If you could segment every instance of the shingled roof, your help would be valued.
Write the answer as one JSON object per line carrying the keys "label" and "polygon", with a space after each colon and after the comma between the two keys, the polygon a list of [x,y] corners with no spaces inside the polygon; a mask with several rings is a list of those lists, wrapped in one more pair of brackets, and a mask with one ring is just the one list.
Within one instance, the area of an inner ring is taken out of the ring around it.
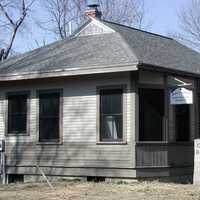
{"label": "shingled roof", "polygon": [[[151,65],[156,67],[160,67],[164,69],[176,70],[196,74],[200,74],[200,54],[184,46],[173,39],[147,32],[121,25],[106,21],[94,19],[90,19],[71,36],[68,39],[57,42],[21,55],[14,57],[2,62],[0,65],[0,80],[11,80],[35,78],[73,75],[95,73],[100,73],[112,71],[124,71],[137,70],[137,65],[140,64]],[[96,22],[96,25],[90,33],[89,25]]]}
{"label": "shingled roof", "polygon": [[175,40],[171,38],[156,34],[144,31],[121,25],[115,23],[109,22],[104,21],[103,23],[113,29],[123,37],[137,58],[140,64],[145,64],[175,70],[197,74],[200,74],[200,54],[197,52],[183,45]]}

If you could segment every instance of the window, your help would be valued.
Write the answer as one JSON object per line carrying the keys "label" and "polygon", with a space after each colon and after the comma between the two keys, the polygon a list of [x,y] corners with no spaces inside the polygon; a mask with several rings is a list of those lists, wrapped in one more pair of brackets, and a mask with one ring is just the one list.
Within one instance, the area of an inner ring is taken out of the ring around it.
{"label": "window", "polygon": [[100,92],[100,142],[118,142],[123,141],[123,90],[122,88],[119,88],[115,89],[101,89]]}
{"label": "window", "polygon": [[176,108],[174,109],[175,115],[175,125],[176,141],[189,141],[190,139],[190,105],[186,104],[182,104],[184,105],[177,105],[173,106]]}
{"label": "window", "polygon": [[[191,121],[193,121],[195,116],[195,110],[194,112],[195,107],[194,104],[178,104],[176,105],[170,105],[170,115],[171,117],[170,122],[171,120],[174,133],[173,131],[173,141],[180,142],[189,142],[191,138],[195,136],[194,130],[191,129]],[[189,79],[185,77],[175,76],[168,76],[168,87],[171,89],[168,91],[172,92],[180,87],[180,91],[183,87],[184,88],[192,91],[194,88],[194,81],[193,79]]]}
{"label": "window", "polygon": [[60,92],[58,91],[49,91],[47,92],[39,92],[39,142],[59,142],[60,138]]}
{"label": "window", "polygon": [[142,141],[162,141],[163,139],[164,119],[164,89],[146,89],[140,88],[139,91],[139,140]]}
{"label": "window", "polygon": [[27,133],[27,104],[28,94],[26,93],[10,93],[7,95],[8,101],[8,126],[7,124],[8,129],[8,131],[7,129],[8,134],[23,134]]}

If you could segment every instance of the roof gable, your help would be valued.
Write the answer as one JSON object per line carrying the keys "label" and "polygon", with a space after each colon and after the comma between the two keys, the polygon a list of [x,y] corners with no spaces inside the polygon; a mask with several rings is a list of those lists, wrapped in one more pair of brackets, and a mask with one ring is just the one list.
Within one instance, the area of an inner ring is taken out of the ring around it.
{"label": "roof gable", "polygon": [[105,25],[98,20],[94,19],[96,18],[91,18],[89,23],[85,26],[80,28],[76,34],[74,35],[79,36],[83,36],[94,35],[103,34],[114,33],[115,31],[111,28]]}

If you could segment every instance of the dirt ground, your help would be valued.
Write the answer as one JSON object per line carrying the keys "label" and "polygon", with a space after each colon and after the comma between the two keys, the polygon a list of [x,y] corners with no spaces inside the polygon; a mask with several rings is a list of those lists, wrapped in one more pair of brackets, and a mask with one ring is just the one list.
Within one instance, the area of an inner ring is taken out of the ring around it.
{"label": "dirt ground", "polygon": [[8,186],[0,186],[0,200],[137,200],[173,200],[200,200],[200,187],[196,187],[190,184],[177,184],[153,182],[147,182],[125,183],[98,183],[76,182],[60,182],[58,183],[53,183],[54,186],[54,190],[51,190],[46,183],[22,184],[12,184]]}

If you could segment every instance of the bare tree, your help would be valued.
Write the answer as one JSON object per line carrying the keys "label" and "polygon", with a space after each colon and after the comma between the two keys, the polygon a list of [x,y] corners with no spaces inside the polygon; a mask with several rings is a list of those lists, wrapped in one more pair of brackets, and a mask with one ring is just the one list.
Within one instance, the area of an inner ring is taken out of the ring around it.
{"label": "bare tree", "polygon": [[0,0],[0,18],[1,16],[0,23],[0,29],[1,35],[0,35],[2,38],[6,36],[4,35],[9,35],[9,37],[8,41],[1,39],[2,40],[0,48],[0,61],[3,60],[7,59],[12,50],[13,44],[16,38],[16,36],[20,28],[24,22],[26,18],[30,8],[34,2],[36,0]]}
{"label": "bare tree", "polygon": [[48,31],[52,33],[57,36],[58,36],[59,39],[63,39],[67,37],[71,31],[73,24],[73,26],[77,26],[83,18],[83,15],[86,4],[86,0],[42,0],[41,2],[42,10],[43,8],[46,12],[48,16],[46,20],[43,20],[36,18],[36,22],[39,27],[46,31]]}
{"label": "bare tree", "polygon": [[183,42],[196,49],[196,50],[200,50],[200,0],[191,0],[189,4],[181,9],[179,13],[178,14],[180,24],[181,32],[182,33],[175,33],[175,38]]}
{"label": "bare tree", "polygon": [[[42,6],[47,11],[48,17],[45,21],[39,20],[37,23],[42,29],[47,30],[62,39],[66,38],[68,36],[72,29],[76,28],[84,19],[84,12],[87,6],[87,0],[42,0]],[[146,25],[144,0],[100,0],[101,10],[103,14],[102,18],[108,20],[119,23],[140,28],[145,28],[145,24]]]}
{"label": "bare tree", "polygon": [[118,23],[124,24],[130,26],[131,26],[142,29],[143,28],[147,25],[145,21],[145,9],[144,0],[122,0],[124,1],[118,0],[100,0],[100,3],[103,14],[103,19],[112,21]]}

